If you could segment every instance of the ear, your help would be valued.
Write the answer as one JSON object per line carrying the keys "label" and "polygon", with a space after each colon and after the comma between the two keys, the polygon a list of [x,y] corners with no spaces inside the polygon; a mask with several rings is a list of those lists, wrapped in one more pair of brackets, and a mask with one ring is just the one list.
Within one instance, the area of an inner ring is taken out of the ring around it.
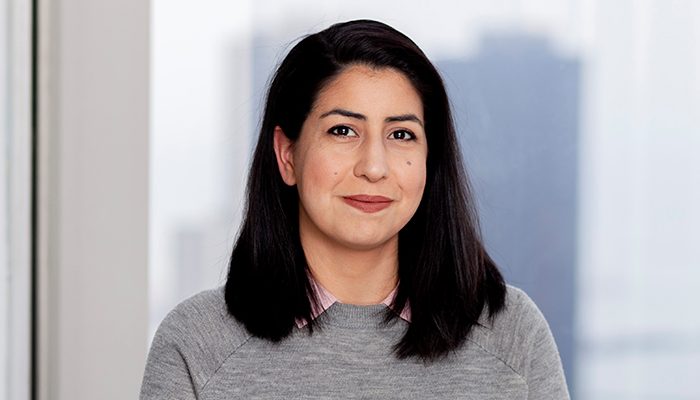
{"label": "ear", "polygon": [[296,179],[294,173],[293,150],[293,142],[287,137],[279,126],[276,126],[274,130],[274,143],[273,145],[276,156],[278,166],[282,179],[287,185],[292,186],[296,184]]}

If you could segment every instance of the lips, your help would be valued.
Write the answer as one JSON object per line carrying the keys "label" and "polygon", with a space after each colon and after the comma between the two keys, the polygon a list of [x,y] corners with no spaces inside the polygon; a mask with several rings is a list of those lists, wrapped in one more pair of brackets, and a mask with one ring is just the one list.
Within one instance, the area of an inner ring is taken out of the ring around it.
{"label": "lips", "polygon": [[374,213],[386,208],[391,204],[393,200],[384,196],[362,195],[343,196],[344,201],[348,204],[361,211],[368,213]]}

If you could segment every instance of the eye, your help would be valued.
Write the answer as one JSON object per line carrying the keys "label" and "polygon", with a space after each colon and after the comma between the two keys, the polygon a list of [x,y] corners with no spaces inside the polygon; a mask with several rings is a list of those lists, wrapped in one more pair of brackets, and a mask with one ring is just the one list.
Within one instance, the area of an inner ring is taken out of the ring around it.
{"label": "eye", "polygon": [[391,132],[390,136],[392,139],[409,141],[411,140],[415,140],[415,135],[411,132],[407,130],[398,130]]}
{"label": "eye", "polygon": [[338,136],[351,137],[357,136],[357,135],[354,131],[354,130],[347,126],[341,125],[337,125],[339,126],[335,126],[328,130],[328,133],[332,135]]}

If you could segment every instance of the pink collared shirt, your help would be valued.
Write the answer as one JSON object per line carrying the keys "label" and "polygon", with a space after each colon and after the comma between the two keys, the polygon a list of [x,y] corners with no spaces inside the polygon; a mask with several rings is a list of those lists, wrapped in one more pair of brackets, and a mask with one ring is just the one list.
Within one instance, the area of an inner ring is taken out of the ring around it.
{"label": "pink collared shirt", "polygon": [[[312,285],[320,302],[319,307],[315,307],[312,301],[312,309],[311,318],[315,319],[333,304],[339,300],[336,297],[326,289],[309,274],[309,278]],[[409,303],[407,301],[399,316],[407,322],[411,322],[411,315]],[[391,308],[392,306],[392,302],[398,290],[398,286],[395,287],[381,303]],[[297,319],[296,323],[299,328],[303,328],[308,322],[304,320]]]}

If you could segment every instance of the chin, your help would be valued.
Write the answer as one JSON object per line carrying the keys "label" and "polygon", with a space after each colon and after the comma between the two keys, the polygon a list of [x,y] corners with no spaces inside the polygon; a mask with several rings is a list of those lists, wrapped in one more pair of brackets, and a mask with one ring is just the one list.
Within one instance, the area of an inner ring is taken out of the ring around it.
{"label": "chin", "polygon": [[392,237],[384,238],[361,238],[355,237],[353,238],[339,241],[343,246],[349,249],[361,251],[365,251],[372,250],[385,245],[392,239]]}

